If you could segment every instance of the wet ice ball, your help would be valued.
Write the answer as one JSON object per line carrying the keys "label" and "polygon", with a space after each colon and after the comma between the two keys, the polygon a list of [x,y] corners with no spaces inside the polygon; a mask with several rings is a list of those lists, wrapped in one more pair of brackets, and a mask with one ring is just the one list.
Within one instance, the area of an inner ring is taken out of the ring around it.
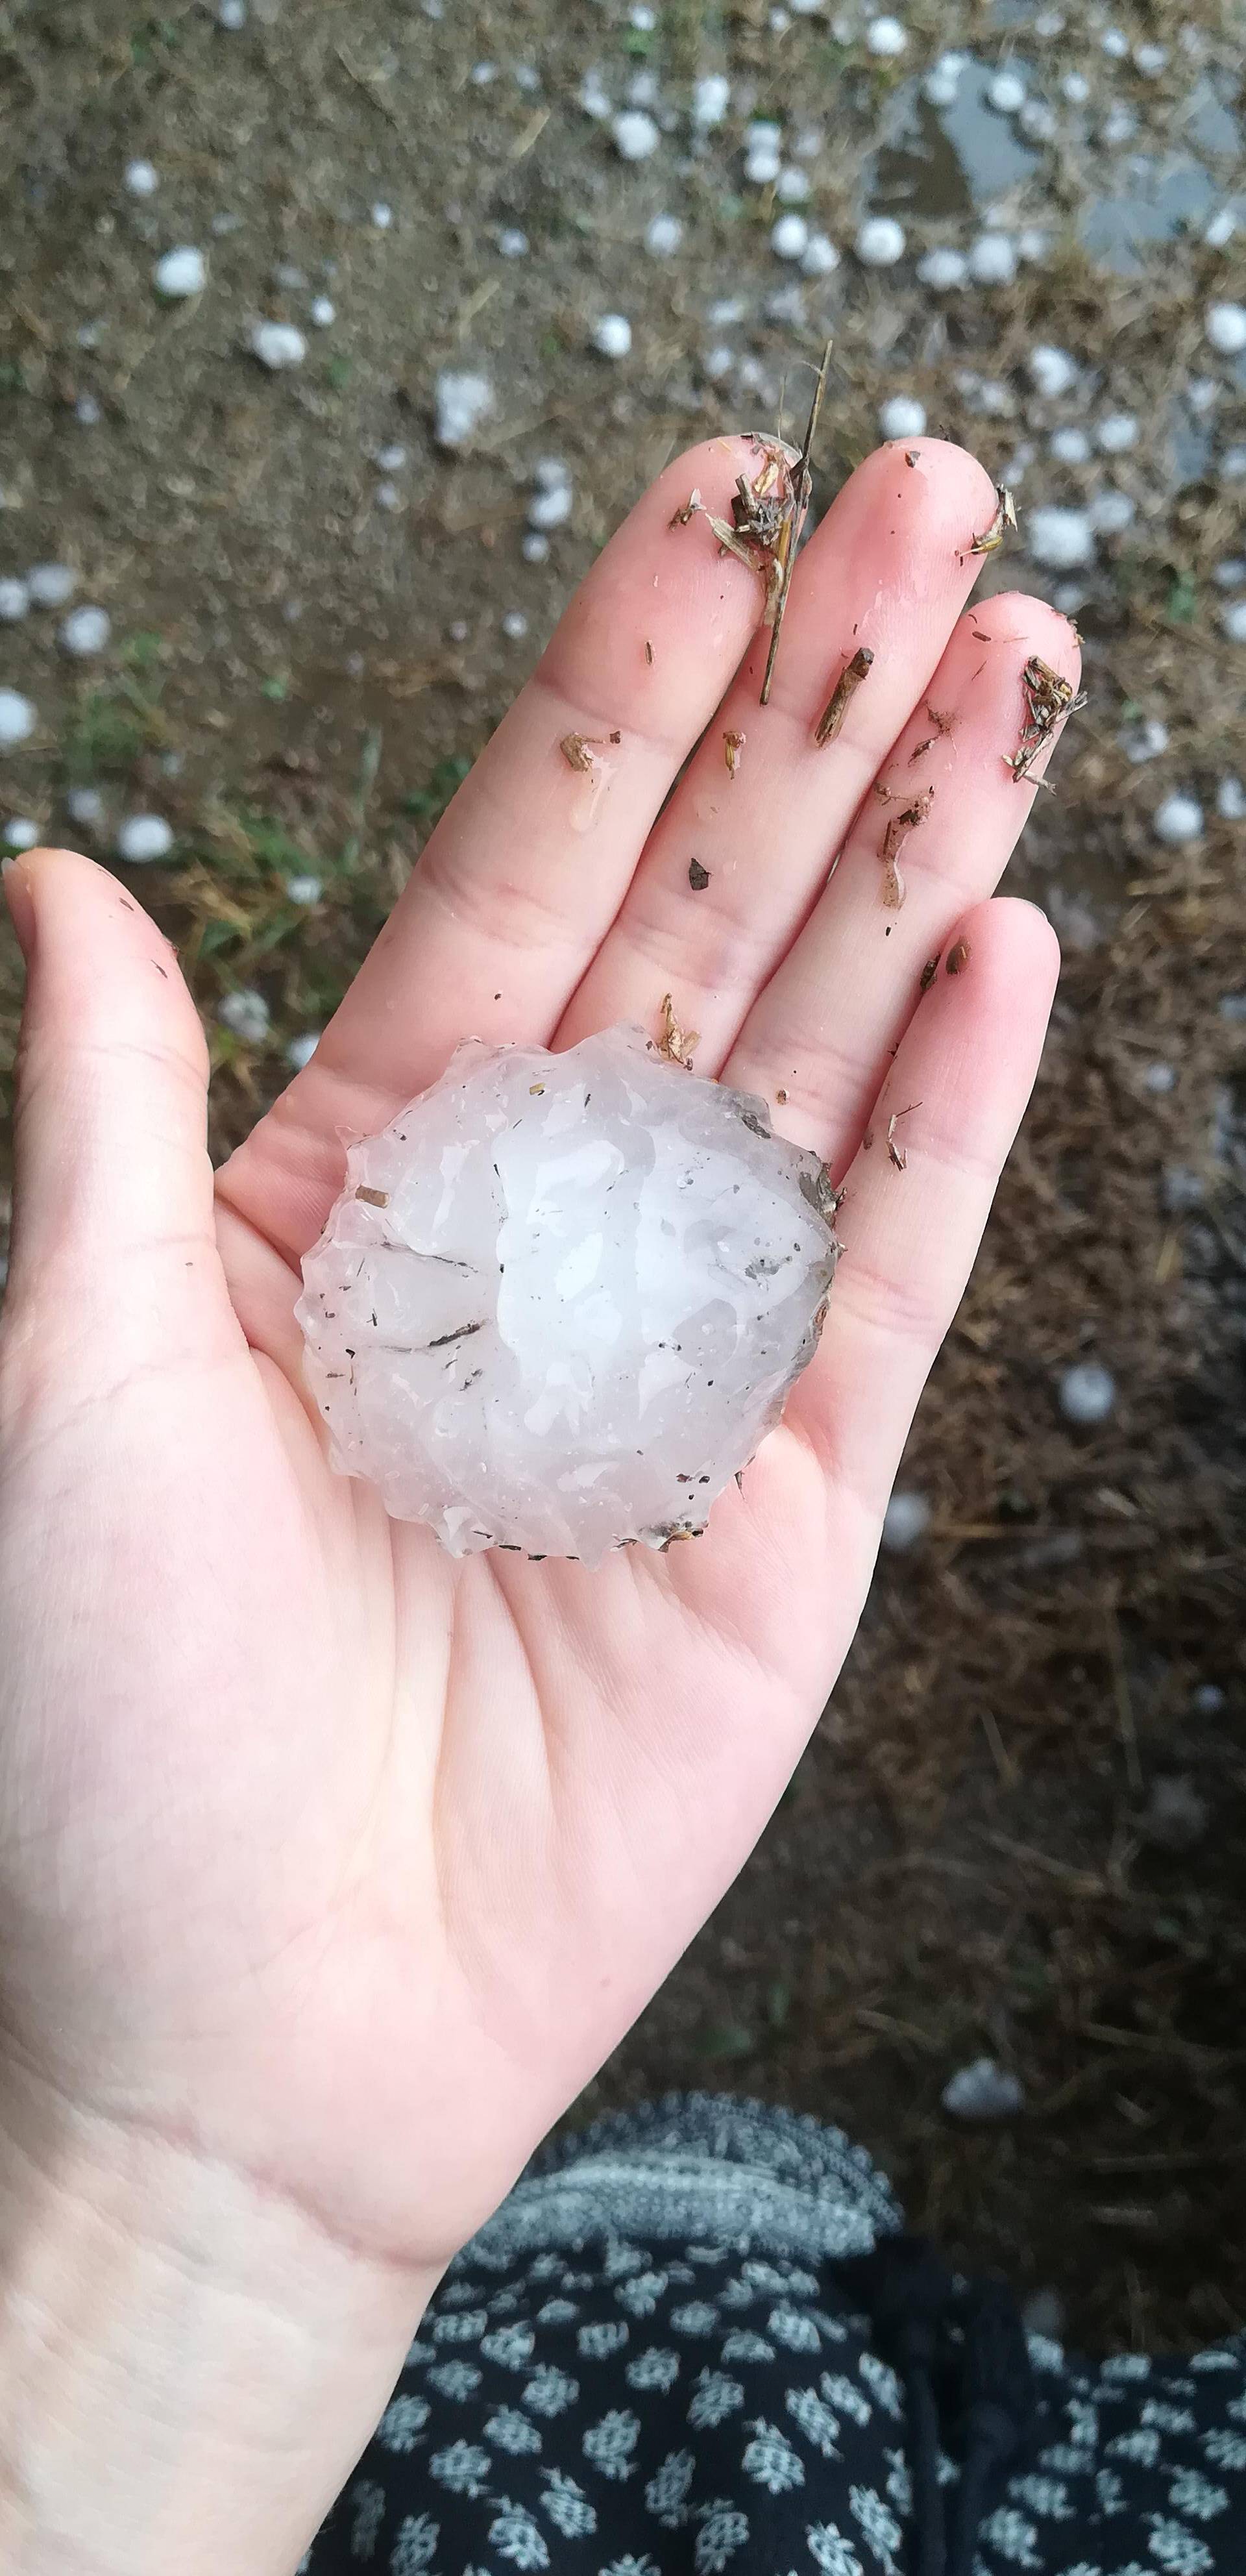
{"label": "wet ice ball", "polygon": [[560,1054],[465,1042],[440,1080],[379,1134],[348,1149],[346,1184],[319,1242],[305,1258],[298,1315],[307,1339],[307,1370],[339,1471],[371,1479],[394,1517],[428,1522],[455,1556],[499,1546],[593,1562],[631,1540],[658,1547],[703,1531],[712,1502],[778,1420],[789,1389],[813,1353],[836,1260],[833,1189],[817,1156],[773,1137],[765,1103],[672,1066],[637,1029],[612,1029]]}

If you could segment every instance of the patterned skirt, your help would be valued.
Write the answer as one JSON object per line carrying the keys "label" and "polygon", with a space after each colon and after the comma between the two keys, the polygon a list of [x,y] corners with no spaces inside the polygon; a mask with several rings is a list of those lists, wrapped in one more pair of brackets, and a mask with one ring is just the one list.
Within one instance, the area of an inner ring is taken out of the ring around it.
{"label": "patterned skirt", "polygon": [[439,2285],[374,2437],[304,2560],[299,2576],[343,2576],[369,2563],[393,2576],[510,2576],[519,2569],[565,2576],[929,2576],[1246,2576],[1246,2335],[1188,2357],[1120,2356],[1092,2366],[1023,2329],[1003,2286],[955,2279],[904,2227],[889,2188],[863,2151],[810,2118],[717,2098],[681,2097],[600,2124],[543,2152]]}

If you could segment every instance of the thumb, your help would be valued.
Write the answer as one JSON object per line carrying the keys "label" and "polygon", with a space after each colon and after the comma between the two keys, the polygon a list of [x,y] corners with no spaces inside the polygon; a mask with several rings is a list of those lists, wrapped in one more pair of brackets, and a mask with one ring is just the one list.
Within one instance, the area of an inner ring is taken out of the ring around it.
{"label": "thumb", "polygon": [[206,1136],[207,1052],[198,1016],[169,943],[115,878],[83,857],[44,849],[4,862],[4,891],[28,974],[17,1064],[13,1249],[6,1325],[47,1327],[108,1319],[137,1354],[168,1346],[168,1328],[224,1295],[212,1223],[212,1174]]}

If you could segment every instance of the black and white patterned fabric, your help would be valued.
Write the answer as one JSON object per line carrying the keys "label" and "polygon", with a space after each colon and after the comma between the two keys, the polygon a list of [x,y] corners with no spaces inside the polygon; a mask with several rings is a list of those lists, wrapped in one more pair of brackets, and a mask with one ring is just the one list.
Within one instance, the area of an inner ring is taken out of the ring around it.
{"label": "black and white patterned fabric", "polygon": [[[900,2576],[953,2565],[915,2524],[909,2399],[857,2297],[862,2258],[900,2235],[901,2218],[887,2186],[863,2152],[810,2118],[694,2097],[610,2120],[539,2159],[495,2218],[453,2264],[427,2313],[375,2436],[303,2562],[299,2576],[340,2576],[370,2565],[386,2576],[747,2576]],[[1078,2364],[1054,2342],[1028,2339],[1034,2401],[1025,2451],[984,2499],[963,2563],[969,2576],[1246,2576],[1246,2337],[1187,2358]],[[954,2424],[942,2425],[931,2469],[953,2512],[963,2464]]]}

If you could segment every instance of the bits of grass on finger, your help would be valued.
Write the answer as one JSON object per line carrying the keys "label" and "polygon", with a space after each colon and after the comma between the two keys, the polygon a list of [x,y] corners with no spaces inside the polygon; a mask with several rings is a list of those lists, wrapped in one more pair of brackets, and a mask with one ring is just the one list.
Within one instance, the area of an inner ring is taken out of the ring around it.
{"label": "bits of grass on finger", "polygon": [[561,739],[559,747],[563,757],[571,768],[580,773],[588,773],[594,769],[596,752],[608,745],[617,746],[622,740],[621,730],[614,730],[608,736],[593,738],[572,732]]}
{"label": "bits of grass on finger", "polygon": [[845,664],[829,700],[816,726],[815,741],[819,748],[838,736],[851,698],[872,667],[875,656],[870,648],[863,646],[857,649]]}
{"label": "bits of grass on finger", "polygon": [[1085,691],[1075,694],[1072,684],[1035,654],[1025,664],[1022,679],[1025,714],[1019,742],[1013,754],[1005,756],[1006,764],[1017,784],[1030,780],[1037,760],[1046,747],[1064,717],[1080,711],[1087,703]]}
{"label": "bits of grass on finger", "polygon": [[724,755],[728,776],[734,780],[739,771],[742,754],[747,738],[743,731],[729,730],[723,733]]}
{"label": "bits of grass on finger", "polygon": [[699,1031],[683,1029],[676,1015],[672,993],[663,995],[660,1007],[662,1024],[657,1043],[659,1053],[668,1061],[679,1065],[689,1072],[693,1071],[693,1053],[699,1041]]}
{"label": "bits of grass on finger", "polygon": [[972,538],[969,552],[984,556],[998,550],[1004,543],[1009,532],[1015,532],[1018,525],[1016,509],[1012,494],[1004,485],[996,485],[997,506],[993,517],[987,528]]}
{"label": "bits of grass on finger", "polygon": [[694,857],[689,861],[688,876],[691,889],[695,892],[705,891],[710,881],[710,872]]}
{"label": "bits of grass on finger", "polygon": [[946,962],[946,973],[950,976],[955,976],[964,971],[969,963],[971,952],[968,940],[962,939],[957,941],[949,951]]}

